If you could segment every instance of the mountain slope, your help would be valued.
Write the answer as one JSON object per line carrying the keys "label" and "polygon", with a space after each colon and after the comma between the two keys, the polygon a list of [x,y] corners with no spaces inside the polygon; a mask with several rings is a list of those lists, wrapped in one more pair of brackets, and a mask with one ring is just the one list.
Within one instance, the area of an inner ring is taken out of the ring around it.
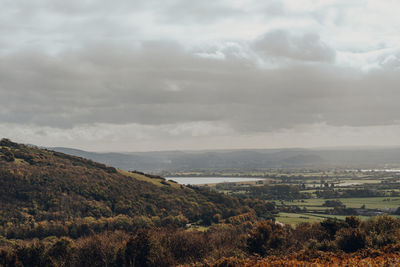
{"label": "mountain slope", "polygon": [[97,218],[124,215],[131,217],[142,215],[149,217],[184,216],[190,221],[200,221],[206,224],[213,220],[214,215],[219,214],[224,218],[249,211],[246,205],[236,198],[212,192],[205,189],[191,188],[167,181],[160,177],[152,177],[140,174],[123,171],[89,160],[61,153],[19,144],[3,139],[0,143],[0,225],[4,225],[8,223],[21,224],[42,221],[58,221],[73,220],[77,218],[92,217]]}

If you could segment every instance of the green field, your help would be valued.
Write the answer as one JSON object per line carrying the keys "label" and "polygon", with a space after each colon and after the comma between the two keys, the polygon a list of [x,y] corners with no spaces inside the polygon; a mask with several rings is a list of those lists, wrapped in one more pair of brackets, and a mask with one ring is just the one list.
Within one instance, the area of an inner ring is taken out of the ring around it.
{"label": "green field", "polygon": [[[336,198],[333,200],[340,200],[346,207],[351,208],[360,208],[363,204],[369,209],[397,209],[400,205],[400,197],[373,197],[369,198]],[[301,207],[305,207],[308,209],[327,209],[321,205],[328,199],[317,198],[313,199],[309,199],[289,201],[282,202],[286,205],[295,205]]]}
{"label": "green field", "polygon": [[[276,219],[283,223],[288,224],[293,226],[301,222],[319,222],[327,218],[332,217],[340,219],[343,219],[347,216],[322,214],[322,213],[328,209],[333,209],[330,207],[326,207],[322,206],[327,199],[316,198],[314,199],[307,199],[291,201],[285,201],[280,203],[289,206],[297,206],[301,208],[305,207],[307,211],[299,213],[294,213],[280,212],[278,217]],[[394,210],[400,207],[400,197],[373,197],[369,198],[338,198],[333,200],[340,200],[348,208],[360,208],[363,204],[368,209],[379,209],[381,210],[390,209]],[[363,220],[371,217],[363,216],[357,216]],[[393,217],[400,217],[394,214]]]}
{"label": "green field", "polygon": [[[276,219],[280,222],[294,226],[298,224],[298,223],[305,222],[311,223],[316,222],[320,222],[328,218],[335,218],[343,220],[347,217],[346,216],[338,215],[315,214],[311,213],[292,213],[280,212],[277,218]],[[363,220],[364,220],[371,217],[363,216],[356,216]]]}
{"label": "green field", "polygon": [[[382,214],[393,214],[400,206],[400,174],[395,174],[388,172],[368,173],[357,171],[331,170],[332,171],[310,170],[291,170],[275,170],[255,172],[250,174],[271,178],[262,185],[255,184],[241,185],[236,184],[231,187],[220,188],[219,191],[228,194],[242,195],[249,197],[260,197],[267,201],[274,201],[277,206],[277,210],[281,211],[276,219],[281,222],[291,225],[295,225],[302,222],[318,222],[331,217],[341,219],[345,219],[345,214],[359,214],[371,216]],[[330,194],[330,192],[336,191],[336,196],[357,196],[363,195],[355,193],[351,195],[351,191],[346,190],[367,190],[370,194],[363,194],[367,197],[335,198],[324,198],[324,196],[335,196],[335,194]],[[322,206],[328,200],[334,200],[342,202],[345,207],[341,207],[335,208]],[[285,195],[286,193],[277,194],[284,186],[293,188],[284,190],[297,193],[292,196]],[[248,190],[254,186],[265,186],[257,190]],[[366,216],[357,216],[363,219],[370,218]],[[275,192],[271,190],[274,186],[278,189]],[[379,197],[369,197],[374,195]],[[283,201],[280,199],[288,199]]]}
{"label": "green field", "polygon": [[[300,223],[306,222],[309,223],[320,222],[328,218],[336,218],[341,220],[345,220],[346,216],[338,215],[312,214],[314,213],[294,213],[280,212],[276,218],[276,220],[282,223],[290,225],[293,227]],[[356,216],[362,220],[366,220],[371,218],[373,217],[365,216]],[[391,216],[396,218],[400,218],[400,216],[396,215],[391,215]]]}
{"label": "green field", "polygon": [[311,223],[314,222],[319,222],[323,220],[324,218],[302,214],[296,213],[290,213],[280,212],[278,216],[277,215],[276,220],[282,223],[292,225],[290,226],[294,226],[300,223],[305,222]]}

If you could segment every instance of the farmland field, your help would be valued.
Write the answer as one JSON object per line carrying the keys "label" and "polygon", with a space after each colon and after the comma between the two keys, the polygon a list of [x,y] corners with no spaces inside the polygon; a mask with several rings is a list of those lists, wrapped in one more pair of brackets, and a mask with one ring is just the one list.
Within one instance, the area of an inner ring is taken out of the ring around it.
{"label": "farmland field", "polygon": [[[369,198],[334,198],[340,201],[349,208],[359,208],[364,204],[366,208],[373,209],[395,209],[400,206],[400,197],[373,197]],[[286,205],[296,205],[300,207],[305,207],[308,209],[325,209],[329,208],[321,205],[328,199],[316,198],[314,199],[306,199],[290,201],[284,201],[283,203]]]}

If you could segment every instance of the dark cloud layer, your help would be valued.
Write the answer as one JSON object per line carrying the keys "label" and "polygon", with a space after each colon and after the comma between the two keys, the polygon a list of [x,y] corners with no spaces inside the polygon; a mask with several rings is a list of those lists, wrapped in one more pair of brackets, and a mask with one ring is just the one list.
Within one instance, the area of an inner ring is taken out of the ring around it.
{"label": "dark cloud layer", "polygon": [[269,32],[254,42],[254,48],[263,56],[269,59],[274,58],[283,58],[306,61],[333,61],[335,57],[335,51],[320,40],[320,37],[316,34],[309,33],[297,36],[285,31],[280,30]]}
{"label": "dark cloud layer", "polygon": [[[318,62],[312,65],[299,63],[270,68],[265,67],[249,59],[239,58],[234,55],[226,55],[225,60],[198,56],[195,51],[190,51],[172,42],[141,42],[132,47],[91,43],[81,49],[68,51],[55,55],[34,51],[19,52],[2,56],[0,62],[0,102],[2,109],[0,120],[7,122],[30,123],[46,126],[65,127],[89,123],[109,123],[120,124],[133,123],[153,125],[199,121],[226,121],[233,128],[241,132],[266,131],[290,127],[300,124],[323,122],[333,125],[353,125],[357,126],[391,124],[398,120],[400,108],[396,100],[400,96],[397,88],[400,77],[397,70],[387,71],[377,70],[366,73],[325,63],[331,56],[331,50],[320,44],[318,38],[312,37],[315,42],[308,46],[308,37],[293,38],[289,46],[272,44],[274,33],[266,35],[256,42],[256,50],[246,51],[250,54],[259,52],[259,41],[266,42],[262,52],[268,51],[276,56]],[[300,47],[318,52],[301,55]],[[289,42],[287,34],[283,45]],[[280,32],[277,42],[282,42]],[[268,61],[270,57],[264,57],[264,61]]]}

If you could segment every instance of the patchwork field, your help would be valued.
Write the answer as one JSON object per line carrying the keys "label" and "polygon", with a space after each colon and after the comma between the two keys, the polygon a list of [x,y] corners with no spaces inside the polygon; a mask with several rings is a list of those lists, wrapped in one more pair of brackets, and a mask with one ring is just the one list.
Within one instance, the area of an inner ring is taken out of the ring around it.
{"label": "patchwork field", "polygon": [[[287,224],[294,226],[299,223],[303,222],[307,222],[311,223],[315,222],[319,222],[327,218],[345,219],[346,215],[337,215],[323,214],[328,210],[332,210],[332,207],[326,207],[322,205],[329,199],[315,198],[317,199],[308,199],[280,202],[290,207],[294,205],[307,210],[304,212],[298,212],[294,213],[286,212],[280,212],[276,219],[281,222]],[[400,205],[400,197],[372,197],[370,198],[339,198],[333,200],[339,200],[348,208],[359,208],[365,205],[365,209],[391,211],[396,210]],[[370,218],[372,216],[356,216],[363,220]],[[400,218],[400,216],[391,214],[392,217]]]}
{"label": "patchwork field", "polygon": [[[292,226],[296,226],[297,224],[305,222],[309,223],[320,222],[328,218],[335,218],[343,220],[347,217],[343,215],[330,215],[326,214],[304,213],[292,213],[280,212],[276,219],[276,220],[285,224],[288,224]],[[368,216],[356,216],[362,220],[366,220],[370,218],[372,218]],[[392,216],[398,218],[400,217],[398,216]]]}
{"label": "patchwork field", "polygon": [[[365,204],[365,208],[372,209],[397,209],[400,205],[400,197],[372,197],[370,198],[336,198],[333,200],[338,200],[340,201],[349,208],[359,208]],[[327,209],[331,208],[322,206],[327,199],[317,198],[307,199],[288,201],[282,201],[286,205],[295,205],[301,207],[306,207],[306,209],[314,210]]]}

